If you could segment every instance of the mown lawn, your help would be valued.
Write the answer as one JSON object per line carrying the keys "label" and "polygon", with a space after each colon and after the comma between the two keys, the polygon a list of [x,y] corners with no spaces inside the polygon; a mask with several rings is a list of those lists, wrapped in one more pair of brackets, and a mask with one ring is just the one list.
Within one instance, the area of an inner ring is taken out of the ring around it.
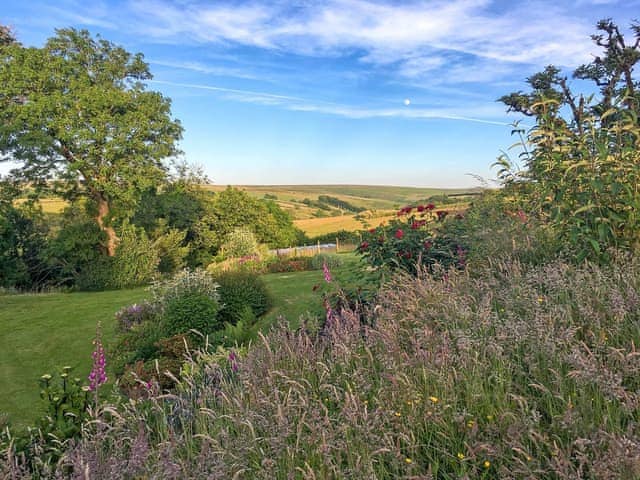
{"label": "mown lawn", "polygon": [[[96,332],[96,325],[101,322],[104,342],[107,352],[115,337],[114,313],[122,307],[144,299],[147,294],[144,288],[119,291],[0,296],[0,393],[0,414],[6,413],[13,424],[19,425],[28,424],[38,416],[40,404],[39,397],[39,377],[45,373],[53,374],[66,365],[73,367],[73,374],[83,378],[87,376],[91,367],[92,341]],[[301,315],[322,313],[321,293],[313,291],[313,286],[324,283],[322,270],[264,275],[266,283],[274,298],[274,307],[261,321],[265,329],[277,322],[280,317],[286,318],[292,326],[296,326]],[[344,254],[345,264],[350,265],[358,261],[353,254]],[[339,279],[345,269],[336,269],[335,276]]]}
{"label": "mown lawn", "polygon": [[143,299],[147,293],[143,288],[119,291],[0,296],[0,393],[0,411],[8,414],[12,424],[22,424],[32,420],[38,415],[40,406],[38,380],[43,373],[54,373],[60,368],[67,365],[73,367],[73,374],[80,377],[87,377],[92,363],[91,355],[97,323],[101,321],[104,343],[108,347],[114,338],[114,313],[123,306]]}

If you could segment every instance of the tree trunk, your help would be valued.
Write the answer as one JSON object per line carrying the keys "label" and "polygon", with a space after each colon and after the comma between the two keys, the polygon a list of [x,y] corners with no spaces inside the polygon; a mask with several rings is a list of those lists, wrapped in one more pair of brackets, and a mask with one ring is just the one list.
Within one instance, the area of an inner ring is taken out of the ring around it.
{"label": "tree trunk", "polygon": [[116,251],[118,239],[115,230],[104,222],[109,213],[109,204],[102,194],[97,194],[96,198],[98,210],[96,220],[100,228],[106,233],[107,237],[106,252],[108,256],[114,256]]}

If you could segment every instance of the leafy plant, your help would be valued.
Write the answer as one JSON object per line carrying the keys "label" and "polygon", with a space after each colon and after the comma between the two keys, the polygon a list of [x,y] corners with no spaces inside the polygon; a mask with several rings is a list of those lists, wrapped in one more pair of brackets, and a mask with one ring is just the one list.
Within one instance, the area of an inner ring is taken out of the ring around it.
{"label": "leafy plant", "polygon": [[158,266],[160,259],[157,251],[143,229],[125,222],[119,230],[119,242],[113,260],[110,287],[119,289],[132,286],[147,284],[154,280],[158,273]]}
{"label": "leafy plant", "polygon": [[[435,226],[443,223],[449,212],[442,210],[435,210],[435,204],[407,206],[398,211],[397,219],[392,220],[386,225],[371,229],[363,234],[363,240],[357,250],[362,256],[365,261],[375,268],[392,270],[399,269],[416,274],[422,267],[431,272],[440,267],[446,270],[450,267],[464,268],[468,249],[460,239],[449,234],[444,230],[437,230]],[[458,218],[463,218],[458,214]]]}
{"label": "leafy plant", "polygon": [[164,332],[170,336],[189,333],[192,329],[206,335],[218,329],[221,324],[221,320],[217,317],[220,309],[217,299],[199,291],[187,291],[180,296],[172,299],[165,305],[162,321]]}
{"label": "leafy plant", "polygon": [[267,312],[272,305],[272,299],[263,280],[258,276],[249,272],[226,272],[216,276],[216,281],[219,286],[220,301],[222,305],[219,315],[220,321],[235,324],[241,319],[246,316],[246,308],[250,308],[254,316],[258,317]]}
{"label": "leafy plant", "polygon": [[[510,109],[535,118],[536,124],[518,143],[526,169],[514,174],[505,156],[499,159],[500,175],[507,186],[527,183],[529,206],[550,223],[565,244],[570,255],[579,260],[589,257],[603,261],[610,260],[610,248],[640,251],[640,221],[636,213],[640,205],[640,192],[637,187],[640,179],[640,93],[637,79],[633,76],[634,68],[640,60],[640,25],[636,22],[630,26],[636,40],[629,44],[612,20],[601,20],[597,27],[600,33],[591,38],[605,51],[589,64],[578,67],[573,73],[574,78],[591,81],[601,90],[599,95],[576,94],[558,68],[551,66],[527,79],[531,87],[531,93],[516,92],[500,98]],[[520,189],[511,189],[518,195]]]}

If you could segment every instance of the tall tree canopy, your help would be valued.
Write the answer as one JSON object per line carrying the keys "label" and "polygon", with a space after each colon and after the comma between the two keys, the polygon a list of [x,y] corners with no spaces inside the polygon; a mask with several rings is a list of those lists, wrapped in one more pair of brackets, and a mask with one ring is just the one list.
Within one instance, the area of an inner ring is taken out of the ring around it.
{"label": "tall tree canopy", "polygon": [[0,42],[0,161],[18,161],[21,167],[12,170],[11,175],[35,185],[55,186],[56,192],[68,199],[85,196],[97,223],[107,235],[106,252],[113,256],[117,245],[117,238],[112,225],[114,210],[131,208],[143,190],[165,179],[166,169],[163,160],[178,153],[176,142],[181,138],[182,128],[178,121],[171,118],[170,101],[157,92],[147,91],[143,82],[152,78],[148,65],[141,54],[133,54],[99,37],[93,38],[87,30],[61,29],[41,48],[26,48],[14,42],[10,30],[2,28]]}

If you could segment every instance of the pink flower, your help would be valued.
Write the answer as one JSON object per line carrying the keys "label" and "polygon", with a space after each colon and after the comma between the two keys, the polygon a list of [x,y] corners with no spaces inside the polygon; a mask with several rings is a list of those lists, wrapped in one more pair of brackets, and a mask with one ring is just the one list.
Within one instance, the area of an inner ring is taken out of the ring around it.
{"label": "pink flower", "polygon": [[323,272],[325,281],[328,283],[332,282],[332,278],[331,273],[325,261],[324,263],[323,261]]}
{"label": "pink flower", "polygon": [[402,229],[398,229],[395,233],[395,238],[400,239],[402,239],[404,237],[404,233]]}
{"label": "pink flower", "polygon": [[105,368],[106,366],[106,360],[103,346],[101,342],[100,325],[98,325],[96,336],[94,342],[94,350],[92,354],[93,362],[92,369],[88,377],[90,391],[96,391],[102,384],[106,383],[108,379]]}

